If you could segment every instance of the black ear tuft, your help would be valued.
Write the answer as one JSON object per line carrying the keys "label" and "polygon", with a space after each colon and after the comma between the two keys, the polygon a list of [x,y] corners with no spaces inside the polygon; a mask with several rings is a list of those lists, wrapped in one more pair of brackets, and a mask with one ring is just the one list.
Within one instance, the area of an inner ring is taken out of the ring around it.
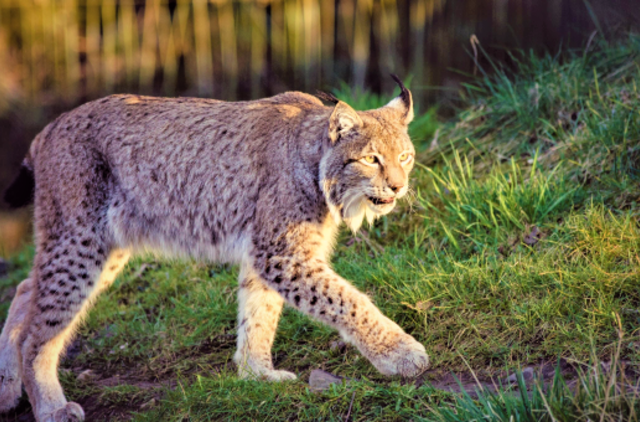
{"label": "black ear tuft", "polygon": [[332,94],[317,90],[316,92],[316,96],[323,101],[328,102],[335,104],[339,103],[339,99],[337,98]]}
{"label": "black ear tuft", "polygon": [[400,97],[407,107],[411,107],[411,95],[409,91],[397,75],[392,73],[390,75],[394,81],[398,84],[401,89],[401,92]]}

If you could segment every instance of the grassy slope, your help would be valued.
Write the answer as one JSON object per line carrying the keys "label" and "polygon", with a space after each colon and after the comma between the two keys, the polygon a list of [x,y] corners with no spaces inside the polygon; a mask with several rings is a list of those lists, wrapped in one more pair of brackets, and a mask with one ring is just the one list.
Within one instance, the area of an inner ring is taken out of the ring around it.
{"label": "grassy slope", "polygon": [[[640,306],[640,207],[640,37],[631,37],[619,43],[599,46],[559,58],[513,56],[519,67],[515,73],[495,69],[494,75],[467,87],[464,103],[455,119],[439,128],[436,142],[426,141],[435,128],[433,111],[419,113],[412,130],[419,152],[414,178],[414,196],[397,211],[357,237],[343,231],[333,263],[337,271],[372,296],[385,313],[425,344],[436,370],[464,370],[468,366],[480,375],[560,357],[580,360],[607,359],[619,345],[621,359],[640,362]],[[402,381],[384,379],[351,347],[343,353],[330,345],[339,338],[333,331],[293,311],[284,311],[274,349],[275,366],[298,372],[302,381],[278,385],[237,380],[230,362],[234,348],[235,290],[237,270],[189,262],[162,262],[150,257],[136,259],[95,306],[64,364],[63,383],[69,397],[99,409],[104,418],[112,410],[138,410],[135,420],[246,420],[323,419],[344,418],[352,402],[351,420],[403,420],[407,419],[466,420],[491,411],[496,419],[512,405],[523,412],[516,420],[527,420],[527,413],[551,421],[550,413],[563,420],[601,414],[600,389],[575,400],[568,390],[559,388],[544,399],[533,397],[528,410],[522,399],[491,395],[480,403]],[[360,380],[320,394],[310,393],[304,381],[315,367]],[[12,261],[16,270],[0,282],[7,289],[25,277],[33,251],[26,251]],[[626,413],[639,403],[608,397],[606,414]],[[363,93],[350,102],[363,109],[382,104],[383,100]],[[98,374],[97,380],[77,381],[77,374],[90,367]],[[8,308],[9,298],[0,294],[3,315]],[[336,92],[347,100],[351,93]]]}

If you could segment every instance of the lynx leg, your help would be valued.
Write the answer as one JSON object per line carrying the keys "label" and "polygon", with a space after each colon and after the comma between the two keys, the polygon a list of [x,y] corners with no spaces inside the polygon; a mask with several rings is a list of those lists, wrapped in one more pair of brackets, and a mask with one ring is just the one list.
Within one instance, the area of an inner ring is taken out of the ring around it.
{"label": "lynx leg", "polygon": [[84,420],[84,412],[78,404],[66,401],[57,376],[57,370],[60,356],[74,332],[75,328],[90,305],[99,292],[110,285],[129,257],[128,251],[118,250],[111,251],[107,259],[106,246],[97,238],[80,238],[76,241],[73,237],[68,237],[68,242],[59,242],[52,246],[48,246],[38,253],[34,270],[35,289],[28,316],[21,337],[22,373],[25,386],[38,421],[54,422],[80,421]]}
{"label": "lynx leg", "polygon": [[284,300],[280,295],[265,284],[252,270],[244,268],[240,273],[239,286],[239,295],[238,332],[237,336],[238,342],[237,351],[234,356],[234,360],[238,367],[238,373],[241,378],[263,379],[271,381],[278,381],[295,379],[296,375],[288,371],[274,370],[272,362],[271,350]]}
{"label": "lynx leg", "polygon": [[267,234],[258,244],[254,264],[267,285],[279,293],[293,307],[337,329],[345,340],[355,345],[366,358],[383,374],[410,377],[416,376],[428,368],[429,362],[424,346],[402,330],[398,325],[382,314],[369,298],[333,271],[324,258],[317,250],[322,241],[322,235],[311,226],[305,231],[287,233],[290,250],[277,249],[278,242],[285,244],[280,240],[270,240]]}
{"label": "lynx leg", "polygon": [[19,284],[17,288],[16,294],[11,304],[7,318],[4,327],[0,336],[0,413],[6,412],[16,406],[22,394],[22,379],[20,373],[20,358],[18,344],[18,339],[22,330],[24,320],[27,314],[31,297],[33,286],[31,279],[26,279]]}
{"label": "lynx leg", "polygon": [[400,375],[412,378],[428,368],[429,362],[424,346],[402,330],[398,325],[382,314],[369,298],[335,273],[328,265],[321,263],[310,265],[304,262],[298,262],[289,267],[285,261],[279,261],[284,271],[279,275],[272,276],[269,285],[276,289],[295,308],[337,329],[345,340],[355,345],[366,358],[384,375]]}

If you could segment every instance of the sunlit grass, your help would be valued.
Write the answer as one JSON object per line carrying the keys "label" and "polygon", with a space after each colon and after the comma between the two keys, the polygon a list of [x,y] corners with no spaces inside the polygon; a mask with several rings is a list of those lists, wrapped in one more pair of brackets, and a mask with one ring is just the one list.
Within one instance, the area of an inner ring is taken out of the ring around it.
{"label": "sunlit grass", "polygon": [[[432,178],[432,185],[418,190],[418,202],[426,210],[425,215],[426,224],[440,226],[446,239],[459,251],[461,246],[456,239],[462,236],[471,241],[476,249],[484,247],[490,244],[495,245],[505,241],[516,232],[520,233],[535,230],[533,237],[538,231],[537,227],[565,211],[580,199],[580,187],[558,174],[559,166],[543,174],[537,167],[538,154],[533,158],[531,167],[525,175],[521,166],[512,160],[507,170],[497,166],[487,175],[479,180],[467,157],[461,158],[458,152],[454,151],[453,163],[445,158],[442,168],[434,169],[424,167]],[[535,244],[537,238],[530,241]]]}

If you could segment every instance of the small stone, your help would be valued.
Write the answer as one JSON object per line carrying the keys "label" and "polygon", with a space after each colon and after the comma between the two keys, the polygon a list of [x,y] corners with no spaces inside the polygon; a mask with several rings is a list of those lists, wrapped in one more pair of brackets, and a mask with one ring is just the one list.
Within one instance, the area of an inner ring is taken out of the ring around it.
{"label": "small stone", "polygon": [[77,380],[82,382],[86,382],[96,378],[96,374],[90,369],[88,369],[83,371],[77,376]]}
{"label": "small stone", "polygon": [[324,371],[316,369],[312,371],[310,375],[309,382],[310,390],[314,392],[319,392],[324,391],[330,388],[331,384],[340,384],[343,382],[343,378],[334,375]]}
{"label": "small stone", "polygon": [[[521,370],[523,380],[525,381],[529,381],[533,380],[534,376],[534,372],[535,372],[533,367],[527,367]],[[517,383],[518,377],[517,378],[517,373],[514,373],[507,377],[506,382],[506,383],[510,383],[514,384]]]}

